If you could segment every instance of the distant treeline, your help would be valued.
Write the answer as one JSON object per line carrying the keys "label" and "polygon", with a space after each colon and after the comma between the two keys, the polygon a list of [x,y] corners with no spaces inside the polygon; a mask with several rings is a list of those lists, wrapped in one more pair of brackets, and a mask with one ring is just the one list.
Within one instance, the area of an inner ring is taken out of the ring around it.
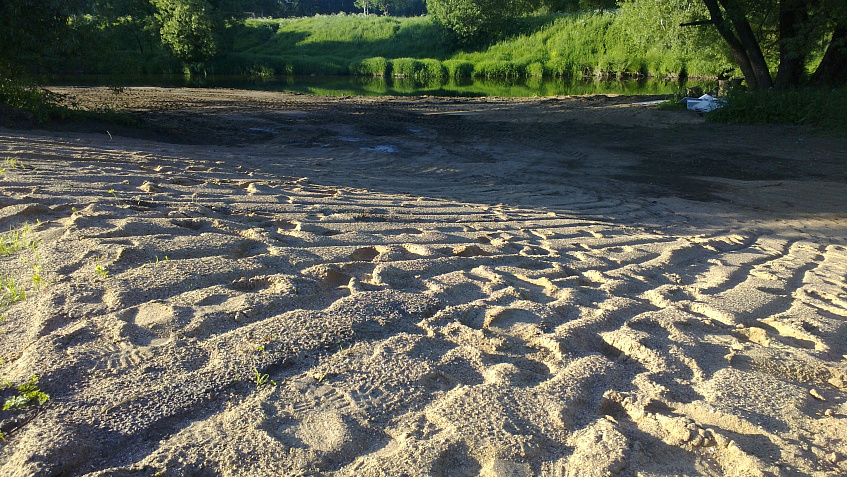
{"label": "distant treeline", "polygon": [[259,18],[274,18],[297,17],[343,13],[360,13],[389,14],[395,16],[417,16],[426,14],[426,0],[244,0],[242,4],[242,11],[248,12],[248,16]]}

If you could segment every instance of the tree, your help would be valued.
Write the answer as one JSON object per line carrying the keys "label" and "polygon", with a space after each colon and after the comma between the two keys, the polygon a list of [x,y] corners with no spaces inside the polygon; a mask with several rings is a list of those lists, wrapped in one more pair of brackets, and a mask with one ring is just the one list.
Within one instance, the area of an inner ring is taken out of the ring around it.
{"label": "tree", "polygon": [[215,56],[221,49],[222,35],[228,21],[240,18],[243,13],[240,2],[233,0],[150,0],[157,10],[155,16],[158,22],[162,42],[171,49],[175,56],[191,67],[196,67]]}
{"label": "tree", "polygon": [[497,38],[504,29],[508,20],[530,13],[539,7],[540,2],[532,0],[427,0],[427,7],[429,12],[437,22],[447,28],[460,42],[469,43],[484,38]]}
{"label": "tree", "polygon": [[377,0],[356,0],[354,3],[355,6],[363,10],[363,14],[368,15],[377,5]]}
{"label": "tree", "polygon": [[[785,89],[802,85],[811,53],[822,44],[827,44],[826,53],[811,77],[812,82],[821,86],[835,86],[847,84],[847,3],[842,0],[761,0],[757,2],[741,0],[702,0],[710,15],[709,19],[689,23],[685,25],[711,25],[715,27],[734,57],[750,89],[767,89],[774,86]],[[766,41],[778,44],[777,75],[775,81],[771,76],[769,65],[761,46]],[[762,12],[759,33],[751,26],[750,18],[754,18],[756,10]],[[776,19],[776,24],[769,25],[772,19]]]}
{"label": "tree", "polygon": [[5,70],[7,74],[19,73],[23,70],[37,68],[45,57],[50,55],[57,56],[73,47],[74,40],[68,20],[81,10],[84,4],[84,0],[8,0],[0,2],[0,75]]}
{"label": "tree", "polygon": [[156,17],[159,23],[162,42],[170,48],[176,57],[188,64],[199,64],[211,58],[217,53],[216,30],[213,18],[211,14],[211,6],[204,0],[151,0],[158,10]]}
{"label": "tree", "polygon": [[375,11],[378,11],[387,15],[395,15],[409,9],[414,6],[414,0],[357,0],[353,3],[356,7],[362,9],[366,15]]}

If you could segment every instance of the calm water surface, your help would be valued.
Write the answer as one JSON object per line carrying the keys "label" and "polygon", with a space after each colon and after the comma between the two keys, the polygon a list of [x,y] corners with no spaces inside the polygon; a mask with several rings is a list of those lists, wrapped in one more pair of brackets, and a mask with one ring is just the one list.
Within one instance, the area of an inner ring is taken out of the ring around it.
{"label": "calm water surface", "polygon": [[587,94],[671,94],[677,92],[686,83],[661,79],[617,80],[580,80],[556,78],[478,79],[423,82],[404,78],[377,78],[350,76],[282,76],[266,78],[256,78],[241,76],[208,76],[200,78],[190,78],[180,75],[134,76],[104,76],[76,75],[41,78],[42,83],[57,86],[139,86],[229,88],[269,91],[292,92],[325,96],[378,96],[382,95],[479,96],[524,97]]}

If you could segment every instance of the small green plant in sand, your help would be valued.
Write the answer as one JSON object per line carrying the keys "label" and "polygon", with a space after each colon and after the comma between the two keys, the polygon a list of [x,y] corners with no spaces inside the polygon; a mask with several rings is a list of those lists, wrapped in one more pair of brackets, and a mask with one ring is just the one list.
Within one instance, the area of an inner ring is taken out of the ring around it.
{"label": "small green plant in sand", "polygon": [[24,165],[19,159],[12,157],[6,156],[3,161],[5,169],[24,169]]}
{"label": "small green plant in sand", "polygon": [[45,393],[38,388],[38,378],[35,374],[29,380],[18,387],[18,394],[5,400],[2,410],[17,410],[22,409],[27,406],[34,403],[38,405],[42,405],[49,399],[49,395]]}
{"label": "small green plant in sand", "polygon": [[8,256],[25,249],[30,249],[34,251],[38,244],[31,236],[32,230],[27,222],[23,226],[17,229],[12,229],[8,232],[4,233],[0,236],[0,256]]}
{"label": "small green plant in sand", "polygon": [[5,277],[7,278],[0,277],[0,308],[4,308],[20,301],[25,300],[27,296],[24,288],[17,283],[15,281],[12,277]]}
{"label": "small green plant in sand", "polygon": [[107,191],[107,193],[113,195],[114,199],[117,201],[119,201],[120,200],[117,195],[115,190],[113,189],[111,189]]}
{"label": "small green plant in sand", "polygon": [[42,288],[44,281],[41,275],[42,273],[42,267],[40,257],[36,252],[34,263],[32,263],[25,259],[21,259],[30,266],[33,270],[33,274],[31,278],[36,289],[39,290]]}
{"label": "small green plant in sand", "polygon": [[255,378],[255,383],[257,388],[269,383],[274,386],[276,386],[276,382],[270,379],[269,374],[262,374],[258,369],[254,368]]}
{"label": "small green plant in sand", "polygon": [[23,163],[17,159],[12,157],[5,157],[3,161],[3,167],[0,167],[0,174],[5,174],[9,170],[20,169],[24,169]]}
{"label": "small green plant in sand", "polygon": [[108,272],[101,264],[97,264],[95,271],[102,279],[106,279],[108,276]]}

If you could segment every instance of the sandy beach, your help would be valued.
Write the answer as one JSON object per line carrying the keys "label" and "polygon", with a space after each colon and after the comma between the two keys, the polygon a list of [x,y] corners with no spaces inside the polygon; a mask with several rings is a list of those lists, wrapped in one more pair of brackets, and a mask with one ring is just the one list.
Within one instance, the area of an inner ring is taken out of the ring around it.
{"label": "sandy beach", "polygon": [[132,113],[138,125],[64,124],[45,130],[0,128],[0,232],[18,231],[29,245],[0,257],[0,278],[13,280],[27,297],[0,309],[0,401],[12,400],[33,376],[49,400],[0,411],[0,476],[92,476],[213,475],[488,476],[847,475],[847,139],[820,136],[798,127],[712,124],[692,113],[633,104],[655,98],[600,96],[544,98],[325,98],[255,91],[130,88],[118,95],[105,88],[61,88],[82,107],[108,106]]}

